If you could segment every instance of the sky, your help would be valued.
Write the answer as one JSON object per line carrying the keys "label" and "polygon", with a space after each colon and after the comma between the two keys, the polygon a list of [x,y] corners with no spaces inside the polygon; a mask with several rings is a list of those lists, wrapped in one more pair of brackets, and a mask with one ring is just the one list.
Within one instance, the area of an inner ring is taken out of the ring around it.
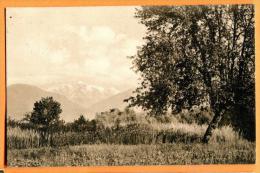
{"label": "sky", "polygon": [[19,83],[28,84],[39,86],[53,85],[59,83],[68,83],[78,81],[93,85],[106,87],[108,86],[123,90],[136,86],[137,84],[138,75],[134,73],[131,68],[131,60],[127,57],[136,54],[137,46],[141,46],[143,42],[142,38],[145,33],[145,27],[139,23],[138,19],[134,18],[135,7],[47,7],[43,8],[8,8],[6,17],[7,27],[7,85]]}

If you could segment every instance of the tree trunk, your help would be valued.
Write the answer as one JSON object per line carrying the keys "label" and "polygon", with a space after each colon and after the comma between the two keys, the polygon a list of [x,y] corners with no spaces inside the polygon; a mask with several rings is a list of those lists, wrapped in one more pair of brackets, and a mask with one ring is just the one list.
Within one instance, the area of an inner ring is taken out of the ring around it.
{"label": "tree trunk", "polygon": [[44,146],[45,141],[44,143],[45,140],[45,137],[44,132],[41,131],[40,134],[40,145],[41,147]]}
{"label": "tree trunk", "polygon": [[53,147],[53,133],[50,133],[50,146]]}
{"label": "tree trunk", "polygon": [[203,137],[202,142],[204,143],[208,143],[212,135],[213,130],[216,129],[219,123],[222,118],[222,116],[224,112],[222,111],[217,111],[214,116],[207,129]]}

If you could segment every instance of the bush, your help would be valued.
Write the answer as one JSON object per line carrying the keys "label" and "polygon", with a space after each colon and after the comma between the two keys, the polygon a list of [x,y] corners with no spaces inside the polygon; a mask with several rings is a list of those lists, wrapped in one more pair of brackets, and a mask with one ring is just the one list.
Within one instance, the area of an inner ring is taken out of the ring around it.
{"label": "bush", "polygon": [[202,108],[200,109],[193,109],[189,111],[184,111],[176,115],[175,115],[179,122],[184,123],[190,124],[195,123],[201,125],[205,124],[209,124],[212,118],[212,115],[210,111],[204,108],[202,110]]}

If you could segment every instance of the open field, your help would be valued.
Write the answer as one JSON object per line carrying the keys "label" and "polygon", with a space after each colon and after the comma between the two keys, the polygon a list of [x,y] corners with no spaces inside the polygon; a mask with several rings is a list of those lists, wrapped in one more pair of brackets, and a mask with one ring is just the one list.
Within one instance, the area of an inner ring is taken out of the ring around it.
{"label": "open field", "polygon": [[54,135],[53,141],[56,146],[41,147],[40,142],[40,138],[37,132],[33,130],[28,130],[17,127],[13,128],[9,127],[7,130],[7,156],[8,166],[90,166],[113,165],[168,165],[191,164],[249,164],[255,162],[255,143],[244,139],[230,126],[225,126],[215,129],[209,144],[202,144],[201,139],[206,129],[206,125],[190,124],[185,123],[171,122],[172,123],[134,124],[126,125],[115,128],[115,126],[98,129],[94,131],[75,132],[71,131],[57,134]]}
{"label": "open field", "polygon": [[166,165],[189,164],[233,164],[254,163],[255,157],[255,144],[247,142],[239,143],[211,144],[186,144],[182,143],[174,144],[148,145],[109,145],[105,144],[95,145],[89,145],[71,146],[56,148],[38,148],[32,149],[8,150],[8,165],[11,166],[84,166],[115,165],[159,165],[157,164]]}
{"label": "open field", "polygon": [[[74,132],[70,132],[60,133],[54,134],[53,142],[56,147],[80,145],[85,144],[124,144],[128,145],[145,144],[177,143],[200,143],[203,135],[206,129],[206,125],[191,124],[175,123],[169,123],[165,124],[159,123],[155,123],[153,124],[132,124],[127,126],[123,126],[116,128],[106,128],[100,129],[96,131]],[[37,148],[41,147],[40,136],[36,131],[23,129],[16,127],[14,128],[7,128],[7,147],[10,149],[20,149]],[[234,143],[238,141],[244,141],[244,139],[240,138],[239,134],[235,131],[229,126],[224,126],[214,130],[213,134],[211,138],[210,143]]]}

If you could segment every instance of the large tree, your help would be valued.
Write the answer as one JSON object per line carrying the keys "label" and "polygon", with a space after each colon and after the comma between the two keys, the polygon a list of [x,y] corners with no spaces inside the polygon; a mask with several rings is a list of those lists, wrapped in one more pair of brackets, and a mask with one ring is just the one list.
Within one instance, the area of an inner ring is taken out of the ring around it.
{"label": "large tree", "polygon": [[[158,7],[154,6],[137,9],[136,16],[147,29],[146,35],[144,38],[145,44],[139,48],[136,55],[131,57],[133,61],[133,69],[142,76],[140,85],[135,92],[135,96],[128,99],[130,106],[140,106],[154,115],[160,115],[170,110],[174,113],[178,113],[183,109],[189,109],[193,106],[207,103],[214,116],[207,129],[203,138],[203,142],[207,143],[214,130],[226,112],[241,112],[241,110],[254,109],[254,72],[255,68],[254,61],[255,57],[254,46],[254,9],[253,5],[229,5],[219,6],[185,6],[177,7],[164,6]],[[232,118],[237,121],[243,115]],[[250,111],[253,116],[255,111]],[[243,116],[249,116],[246,112]]]}

